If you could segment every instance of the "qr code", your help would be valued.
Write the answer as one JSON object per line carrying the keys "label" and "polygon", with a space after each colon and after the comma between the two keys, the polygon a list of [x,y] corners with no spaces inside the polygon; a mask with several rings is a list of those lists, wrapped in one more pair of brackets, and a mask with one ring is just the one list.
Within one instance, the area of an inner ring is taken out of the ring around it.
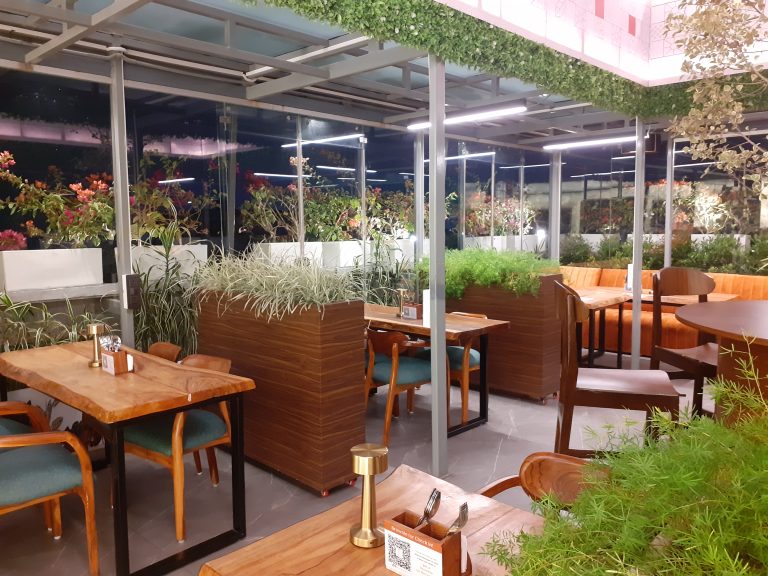
{"label": "qr code", "polygon": [[387,538],[388,560],[391,565],[410,573],[411,567],[411,545],[408,541],[393,537],[391,534],[387,534]]}

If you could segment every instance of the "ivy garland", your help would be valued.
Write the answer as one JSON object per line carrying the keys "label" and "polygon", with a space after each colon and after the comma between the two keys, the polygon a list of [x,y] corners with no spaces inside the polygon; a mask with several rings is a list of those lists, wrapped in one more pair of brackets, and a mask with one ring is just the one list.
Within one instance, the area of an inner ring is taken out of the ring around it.
{"label": "ivy garland", "polygon": [[[447,61],[503,77],[514,77],[537,86],[546,91],[593,103],[597,107],[647,119],[688,113],[691,102],[687,89],[690,84],[677,84],[648,88],[505,30],[432,0],[265,0],[270,4],[288,8],[305,17],[326,22],[382,40],[393,40],[403,45],[432,53]],[[257,6],[260,0],[241,0]]]}

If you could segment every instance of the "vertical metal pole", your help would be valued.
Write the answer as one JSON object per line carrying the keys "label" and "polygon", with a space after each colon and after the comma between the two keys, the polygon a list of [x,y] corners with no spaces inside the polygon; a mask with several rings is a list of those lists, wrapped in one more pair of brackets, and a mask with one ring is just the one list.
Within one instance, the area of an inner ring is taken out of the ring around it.
{"label": "vertical metal pole", "polygon": [[[458,175],[459,187],[459,222],[458,249],[464,249],[465,245],[466,231],[466,159],[462,157],[459,161],[459,171]],[[468,153],[464,142],[458,142],[458,150],[460,155]]]}
{"label": "vertical metal pole", "polygon": [[429,189],[430,205],[429,219],[430,237],[430,267],[429,274],[430,296],[432,410],[432,473],[437,476],[444,476],[447,472],[447,380],[445,322],[445,163],[445,63],[435,55],[429,54],[429,115],[431,124],[429,141],[430,177]]}
{"label": "vertical metal pole", "polygon": [[120,305],[120,324],[122,342],[131,347],[135,345],[133,312],[124,306],[126,296],[123,285],[124,276],[132,273],[131,250],[131,223],[129,193],[127,135],[124,82],[124,63],[123,59],[124,49],[120,47],[111,47],[111,73],[110,96],[111,130],[113,170],[113,189],[115,209],[117,256],[118,290]]}
{"label": "vertical metal pole", "polygon": [[494,247],[495,224],[494,220],[495,216],[495,153],[491,158],[491,169],[490,188],[491,186],[490,195],[491,208],[490,215],[490,242],[491,248],[493,251]]}
{"label": "vertical metal pole", "polygon": [[633,297],[631,343],[631,369],[638,369],[640,357],[641,321],[642,265],[643,243],[643,227],[645,184],[645,128],[643,122],[637,117],[636,124],[636,148],[635,177],[633,236],[633,257],[632,266],[633,276],[632,291]]}
{"label": "vertical metal pole", "polygon": [[361,200],[361,234],[363,242],[363,269],[365,270],[367,265],[368,239],[367,225],[366,170],[366,153],[365,146],[367,141],[365,137],[361,136],[359,142],[357,160],[356,180]]}
{"label": "vertical metal pole", "polygon": [[303,155],[302,132],[301,124],[302,120],[301,116],[297,116],[296,121],[296,129],[297,151],[296,161],[297,181],[298,221],[298,230],[297,230],[299,246],[299,258],[303,260],[304,254],[305,224],[304,219],[303,165]]}
{"label": "vertical metal pole", "polygon": [[525,162],[525,158],[524,153],[521,153],[520,157],[519,180],[518,178],[519,192],[519,224],[520,246],[520,251],[524,251],[524,220],[523,216],[524,190],[525,176],[524,178]]}
{"label": "vertical metal pole", "polygon": [[[232,146],[228,155],[227,170],[226,178],[228,183],[227,188],[227,203],[226,207],[227,229],[227,241],[226,252],[230,253],[234,251],[234,239],[237,232],[236,225],[236,193],[237,171],[237,146]],[[233,110],[233,107],[225,105],[225,114],[228,120],[227,126],[230,130],[225,130],[225,134],[229,135],[225,142],[225,146],[230,143],[234,144],[237,140],[237,118]]]}
{"label": "vertical metal pole", "polygon": [[416,237],[414,251],[416,261],[420,261],[424,254],[425,228],[424,224],[425,206],[424,181],[425,180],[424,161],[424,133],[420,131],[416,135],[414,146],[414,183],[415,205],[415,233]]}
{"label": "vertical metal pole", "polygon": [[562,152],[556,150],[552,155],[550,163],[550,175],[549,220],[549,258],[553,260],[559,260],[560,220],[561,194],[562,178]]}
{"label": "vertical metal pole", "polygon": [[672,266],[672,259],[673,217],[673,200],[674,166],[675,158],[674,160],[675,141],[673,137],[669,137],[667,144],[666,169],[665,202],[665,221],[664,244],[664,267]]}

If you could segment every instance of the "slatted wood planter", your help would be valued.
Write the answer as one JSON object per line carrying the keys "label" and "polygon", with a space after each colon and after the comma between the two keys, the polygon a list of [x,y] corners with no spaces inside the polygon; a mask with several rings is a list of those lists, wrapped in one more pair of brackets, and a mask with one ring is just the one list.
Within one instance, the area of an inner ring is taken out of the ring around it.
{"label": "slatted wood planter", "polygon": [[365,441],[365,415],[363,385],[364,367],[363,343],[364,323],[362,302],[338,303],[326,306],[323,312],[314,309],[267,322],[244,309],[241,303],[232,303],[225,311],[213,295],[202,302],[199,320],[199,352],[227,357],[232,360],[232,373],[251,377],[258,384],[255,390],[244,395],[245,451],[246,458],[268,467],[322,494],[353,479],[349,448]]}
{"label": "slatted wood planter", "polygon": [[517,296],[501,287],[469,286],[461,299],[448,299],[445,310],[484,313],[490,318],[511,321],[511,329],[490,335],[488,342],[487,376],[490,389],[495,392],[524,396],[539,400],[559,390],[560,352],[560,325],[556,313],[554,282],[562,279],[562,275],[542,275],[540,293],[536,296],[529,295]]}

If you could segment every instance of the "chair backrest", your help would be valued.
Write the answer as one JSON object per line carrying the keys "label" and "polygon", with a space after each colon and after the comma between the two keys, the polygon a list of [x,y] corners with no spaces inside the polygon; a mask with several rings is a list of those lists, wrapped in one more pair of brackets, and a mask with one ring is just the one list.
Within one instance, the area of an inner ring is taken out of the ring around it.
{"label": "chair backrest", "polygon": [[147,350],[147,353],[174,362],[176,361],[182,349],[181,347],[169,342],[162,341],[160,342],[156,342],[150,345]]}
{"label": "chair backrest", "polygon": [[526,457],[521,466],[519,474],[520,484],[526,493],[534,500],[540,500],[548,495],[553,497],[560,503],[565,506],[572,504],[584,487],[584,467],[588,461],[577,457],[549,452],[535,452]]}
{"label": "chair backrest", "polygon": [[561,365],[559,403],[569,403],[575,391],[578,373],[580,350],[577,350],[576,333],[578,323],[582,322],[586,309],[575,291],[559,282],[555,282],[555,287],[558,315],[561,322]]}
{"label": "chair backrest", "polygon": [[403,333],[395,331],[382,331],[367,329],[367,336],[369,351],[371,358],[376,354],[384,354],[391,357],[398,351],[401,344],[408,341],[408,337]]}
{"label": "chair backrest", "polygon": [[693,295],[698,296],[699,302],[707,302],[707,295],[715,290],[715,281],[704,273],[696,269],[680,267],[666,267],[653,275],[653,311],[652,334],[652,347],[660,346],[662,338],[662,296],[669,296]]}
{"label": "chair backrest", "polygon": [[216,356],[201,354],[192,354],[181,360],[181,364],[186,366],[206,369],[220,372],[229,373],[231,366],[231,360],[226,358]]}

